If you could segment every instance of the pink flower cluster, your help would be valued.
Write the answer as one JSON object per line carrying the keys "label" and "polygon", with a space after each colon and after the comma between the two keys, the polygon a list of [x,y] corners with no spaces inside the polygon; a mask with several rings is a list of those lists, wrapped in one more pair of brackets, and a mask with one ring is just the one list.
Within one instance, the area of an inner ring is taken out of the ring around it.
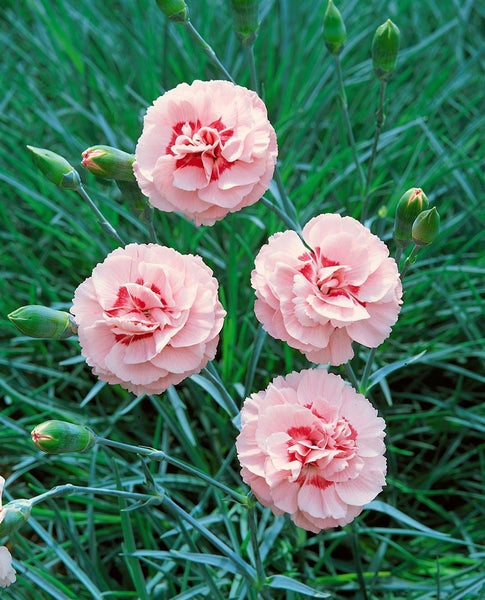
{"label": "pink flower cluster", "polygon": [[302,231],[303,241],[293,230],[274,234],[257,255],[251,281],[256,293],[255,314],[268,333],[304,353],[309,360],[315,363],[339,365],[353,357],[352,341],[372,348],[377,347],[388,337],[400,311],[402,288],[396,263],[389,255],[387,247],[381,240],[355,219],[334,214],[323,214],[310,220]]}
{"label": "pink flower cluster", "polygon": [[140,188],[154,207],[167,212],[178,211],[199,224],[211,225],[231,212],[237,211],[258,201],[267,189],[273,174],[277,155],[276,134],[267,117],[266,107],[256,93],[227,81],[196,81],[189,85],[183,82],[156,100],[146,113],[143,130],[135,151],[134,172]]}
{"label": "pink flower cluster", "polygon": [[218,298],[218,282],[199,256],[183,255],[173,249],[153,244],[131,244],[123,248],[116,249],[101,263],[94,268],[92,275],[76,289],[71,310],[78,326],[78,333],[83,355],[97,377],[111,384],[118,384],[135,394],[148,393],[160,393],[168,387],[201,370],[215,355],[225,312]]}
{"label": "pink flower cluster", "polygon": [[385,484],[386,462],[384,455],[385,447],[383,442],[385,424],[367,399],[344,382],[340,376],[330,374],[321,368],[294,373],[273,380],[266,390],[252,395],[245,400],[241,413],[242,428],[236,442],[242,477],[262,504],[270,508],[276,516],[287,512],[296,525],[316,533],[323,529],[347,524],[361,512],[364,505],[375,497]]}

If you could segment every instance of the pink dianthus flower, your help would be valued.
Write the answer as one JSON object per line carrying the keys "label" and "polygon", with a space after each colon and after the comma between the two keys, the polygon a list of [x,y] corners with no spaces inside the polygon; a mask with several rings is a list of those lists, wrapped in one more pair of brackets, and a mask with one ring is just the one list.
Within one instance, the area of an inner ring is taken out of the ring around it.
{"label": "pink dianthus flower", "polygon": [[331,374],[322,369],[310,369],[275,378],[264,391],[253,394],[245,400],[241,413],[241,430],[236,443],[242,478],[248,484],[259,501],[277,515],[288,513],[296,525],[313,532],[349,523],[363,510],[363,506],[374,498],[385,484],[386,462],[384,455],[384,421],[366,398],[344,382],[340,376]]}
{"label": "pink dianthus flower", "polygon": [[265,105],[255,92],[227,81],[196,81],[191,84],[182,83],[155,100],[146,113],[142,133],[135,150],[134,172],[140,188],[154,207],[164,211],[182,213],[197,224],[211,225],[231,212],[237,211],[258,201],[268,188],[273,174],[277,155],[276,133],[268,120]]}
{"label": "pink dianthus flower", "polygon": [[83,355],[97,377],[111,384],[117,384],[134,393],[160,393],[170,386],[201,370],[215,355],[225,313],[218,297],[218,282],[199,256],[184,255],[170,248],[154,244],[129,244],[110,253],[105,260],[94,268],[92,275],[76,288],[71,311],[76,322]]}
{"label": "pink dianthus flower", "polygon": [[377,347],[388,337],[400,311],[402,288],[396,262],[390,257],[387,246],[357,220],[335,214],[322,214],[310,220],[302,231],[303,242],[293,230],[274,234],[258,253],[250,280],[257,296],[254,309],[256,316],[268,333],[304,353],[309,360],[315,363],[341,365],[353,357],[352,341],[372,348]]}

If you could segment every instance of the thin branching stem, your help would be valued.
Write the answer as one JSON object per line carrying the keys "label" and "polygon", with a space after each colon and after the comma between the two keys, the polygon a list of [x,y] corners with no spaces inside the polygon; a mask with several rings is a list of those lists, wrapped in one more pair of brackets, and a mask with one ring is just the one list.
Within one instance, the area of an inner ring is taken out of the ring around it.
{"label": "thin branching stem", "polygon": [[253,44],[245,44],[244,48],[248,61],[250,73],[250,80],[252,89],[259,95],[259,85],[257,75],[255,60],[254,52],[254,48]]}
{"label": "thin branching stem", "polygon": [[338,54],[334,56],[338,87],[338,95],[344,120],[349,145],[351,149],[357,171],[359,176],[361,188],[361,193],[366,189],[366,180],[363,169],[358,156],[353,130],[348,109],[348,104],[341,66],[340,57]]}
{"label": "thin branching stem", "polygon": [[258,588],[264,584],[266,577],[264,570],[263,563],[261,559],[259,541],[258,543],[256,516],[255,511],[256,509],[254,505],[250,505],[247,512],[248,518],[248,523],[251,541],[252,546],[254,554],[255,564],[257,575],[259,582]]}
{"label": "thin branching stem", "polygon": [[363,196],[363,204],[361,216],[361,222],[365,223],[369,206],[369,194],[371,182],[373,174],[374,164],[377,153],[378,144],[383,124],[385,119],[384,108],[385,94],[387,85],[386,81],[381,80],[380,83],[378,108],[376,114],[376,127],[370,156],[367,168],[365,190]]}
{"label": "thin branching stem", "polygon": [[85,190],[81,183],[75,190],[80,196],[89,206],[95,214],[102,229],[112,237],[120,244],[124,247],[125,243],[116,230],[109,222],[90,197]]}
{"label": "thin branching stem", "polygon": [[222,63],[217,56],[213,49],[206,41],[199,32],[194,26],[189,19],[183,23],[187,30],[196,42],[200,47],[204,53],[210,60],[224,75],[228,80],[234,83],[234,80],[230,74]]}

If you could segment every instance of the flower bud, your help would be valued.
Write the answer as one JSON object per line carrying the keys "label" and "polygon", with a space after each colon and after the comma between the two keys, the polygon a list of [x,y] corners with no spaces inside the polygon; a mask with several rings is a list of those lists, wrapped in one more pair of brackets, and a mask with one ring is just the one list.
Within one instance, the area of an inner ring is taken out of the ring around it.
{"label": "flower bud", "polygon": [[333,0],[328,0],[327,8],[324,16],[323,25],[323,35],[326,46],[331,53],[334,56],[340,53],[343,49],[347,38],[345,25],[342,16],[340,12],[333,3]]}
{"label": "flower bud", "polygon": [[248,46],[254,43],[258,32],[260,23],[259,14],[259,0],[231,0],[231,6],[235,32],[238,38],[244,46]]}
{"label": "flower bud", "polygon": [[33,147],[28,145],[27,148],[32,152],[34,165],[35,164],[49,181],[64,189],[77,190],[80,184],[80,178],[76,170],[61,156],[49,150],[40,148]]}
{"label": "flower bud", "polygon": [[378,27],[373,38],[371,51],[374,70],[379,80],[384,81],[388,81],[395,69],[400,42],[400,30],[389,18],[385,23]]}
{"label": "flower bud", "polygon": [[67,339],[77,333],[77,327],[72,316],[66,312],[53,309],[39,305],[28,305],[19,308],[7,315],[9,319],[21,333],[33,338],[54,339]]}
{"label": "flower bud", "polygon": [[32,440],[37,447],[44,452],[50,454],[58,454],[68,452],[84,452],[90,449],[96,442],[96,437],[93,431],[88,427],[58,420],[49,420],[38,425],[32,430],[31,435]]}
{"label": "flower bud", "polygon": [[157,4],[160,9],[165,15],[169,20],[182,23],[188,21],[188,9],[185,0],[157,0]]}
{"label": "flower bud", "polygon": [[412,237],[415,244],[419,247],[429,245],[435,240],[438,235],[440,226],[440,217],[435,206],[432,209],[421,212],[417,217],[412,226]]}
{"label": "flower bud", "polygon": [[113,147],[101,145],[96,145],[85,150],[82,154],[82,166],[96,176],[102,178],[126,181],[135,181],[135,177],[133,171],[133,164],[135,156]]}
{"label": "flower bud", "polygon": [[420,188],[410,188],[402,196],[397,205],[394,224],[394,239],[397,245],[403,247],[407,246],[412,240],[412,226],[417,216],[424,210],[428,208],[429,204],[428,198]]}
{"label": "flower bud", "polygon": [[23,499],[20,499],[9,502],[0,509],[0,537],[9,535],[17,530],[27,521],[30,516],[32,504],[31,500]]}

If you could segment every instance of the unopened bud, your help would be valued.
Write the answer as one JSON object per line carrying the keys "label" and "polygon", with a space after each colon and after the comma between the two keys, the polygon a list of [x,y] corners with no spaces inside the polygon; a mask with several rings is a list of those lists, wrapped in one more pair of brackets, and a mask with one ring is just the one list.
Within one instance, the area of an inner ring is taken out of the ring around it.
{"label": "unopened bud", "polygon": [[3,536],[9,535],[19,529],[28,519],[30,517],[32,504],[30,500],[23,499],[19,499],[10,502],[3,506],[3,507],[0,511],[0,537]]}
{"label": "unopened bud", "polygon": [[77,327],[72,316],[66,312],[53,309],[39,305],[28,305],[19,308],[7,315],[9,319],[21,333],[33,338],[54,339],[66,339],[77,334]]}
{"label": "unopened bud", "polygon": [[327,8],[324,16],[323,25],[323,35],[326,46],[333,56],[340,53],[343,49],[347,38],[346,29],[341,13],[334,4],[332,0],[328,0]]}
{"label": "unopened bud", "polygon": [[417,217],[412,227],[412,238],[417,247],[421,247],[431,244],[435,240],[439,233],[440,223],[440,216],[435,206],[432,209],[421,212]]}
{"label": "unopened bud", "polygon": [[188,9],[185,0],[157,0],[157,4],[160,9],[165,15],[169,20],[176,22],[182,23],[188,21]]}
{"label": "unopened bud", "polygon": [[77,190],[81,183],[79,175],[75,169],[70,165],[68,161],[61,156],[49,150],[40,148],[33,147],[28,145],[27,148],[31,151],[34,163],[45,176],[50,181],[59,187],[71,190]]}
{"label": "unopened bud", "polygon": [[32,430],[31,435],[32,440],[37,447],[44,452],[50,454],[57,454],[69,452],[84,452],[90,449],[96,442],[96,437],[93,431],[88,427],[58,420],[52,420],[41,423]]}
{"label": "unopened bud", "polygon": [[96,145],[85,150],[82,154],[82,166],[96,176],[101,178],[125,181],[135,181],[135,177],[133,171],[133,164],[135,156],[113,147],[101,145]]}
{"label": "unopened bud", "polygon": [[378,27],[373,38],[371,51],[374,70],[379,80],[386,81],[390,78],[395,68],[397,62],[397,58],[400,42],[400,30],[389,18],[385,23]]}
{"label": "unopened bud", "polygon": [[259,13],[259,0],[231,0],[231,6],[235,32],[238,38],[244,46],[248,46],[254,43],[256,39],[260,24]]}
{"label": "unopened bud", "polygon": [[427,209],[429,205],[428,199],[421,188],[411,188],[404,193],[397,205],[394,224],[394,238],[397,245],[404,247],[411,243],[412,239],[412,227],[416,218],[422,211]]}

